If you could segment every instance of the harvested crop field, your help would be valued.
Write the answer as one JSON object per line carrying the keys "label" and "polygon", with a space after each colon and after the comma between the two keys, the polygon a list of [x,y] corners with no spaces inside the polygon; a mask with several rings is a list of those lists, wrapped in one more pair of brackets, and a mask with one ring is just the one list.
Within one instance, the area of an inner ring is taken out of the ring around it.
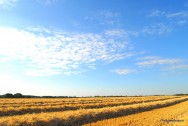
{"label": "harvested crop field", "polygon": [[6,99],[0,99],[0,125],[3,126],[66,126],[79,126],[83,125],[90,126],[99,126],[97,125],[106,126],[116,126],[128,125],[133,126],[140,125],[144,125],[148,126],[153,124],[156,126],[165,124],[166,125],[184,125],[188,116],[188,96],[144,96],[142,97],[110,97],[88,98],[58,98],[50,99],[40,98]]}
{"label": "harvested crop field", "polygon": [[84,126],[100,126],[98,125],[105,126],[128,126],[126,125],[135,126],[188,126],[188,101],[186,101],[178,104],[163,108],[155,109],[153,110],[140,113],[116,118],[112,119],[106,119],[95,123],[91,123]]}

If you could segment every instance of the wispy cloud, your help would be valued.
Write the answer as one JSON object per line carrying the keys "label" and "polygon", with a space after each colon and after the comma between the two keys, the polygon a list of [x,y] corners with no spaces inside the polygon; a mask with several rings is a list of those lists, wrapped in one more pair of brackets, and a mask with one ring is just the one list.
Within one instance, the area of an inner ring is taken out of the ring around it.
{"label": "wispy cloud", "polygon": [[124,30],[120,29],[114,29],[110,30],[104,31],[106,32],[104,33],[110,36],[123,36],[128,37],[128,33]]}
{"label": "wispy cloud", "polygon": [[155,34],[160,35],[165,34],[171,32],[172,30],[170,27],[162,23],[156,23],[158,24],[151,25],[146,27],[142,29],[140,33],[143,33],[147,35],[157,35]]}
{"label": "wispy cloud", "polygon": [[176,24],[181,25],[186,23],[188,19],[188,11],[183,11],[171,12],[161,11],[157,9],[150,11],[150,13],[146,16],[149,17],[161,17],[167,19],[169,21],[171,21]]}
{"label": "wispy cloud", "polygon": [[119,19],[120,13],[108,11],[97,11],[99,12],[94,12],[96,13],[92,14],[92,16],[88,16],[84,17],[84,19],[90,21],[103,25],[116,25],[116,26],[120,24],[120,20]]}
{"label": "wispy cloud", "polygon": [[166,15],[166,12],[165,11],[161,11],[157,9],[155,9],[151,11],[150,12],[147,16],[149,17],[153,17],[162,16]]}
{"label": "wispy cloud", "polygon": [[156,68],[161,70],[162,72],[169,73],[183,73],[188,72],[188,65],[185,61],[184,59],[174,58],[165,58],[154,56],[147,56],[145,57],[139,58],[137,63],[136,63],[139,68],[146,69],[156,69]]}
{"label": "wispy cloud", "polygon": [[181,12],[170,13],[166,14],[166,17],[169,18],[187,18],[188,16],[188,11],[179,11]]}
{"label": "wispy cloud", "polygon": [[6,8],[10,6],[15,6],[18,1],[19,0],[0,0],[0,7]]}
{"label": "wispy cloud", "polygon": [[188,71],[188,64],[179,64],[171,66],[170,66],[164,69],[164,70],[177,71],[177,70],[180,71],[180,70],[183,71],[181,70],[185,71],[184,70]]}
{"label": "wispy cloud", "polygon": [[159,69],[163,74],[174,73],[176,74],[188,72],[188,65],[185,61],[184,59],[174,58],[165,58],[157,56],[144,56],[146,57],[141,57],[136,59],[136,67],[135,65],[134,69],[127,68],[115,69],[110,71],[119,75],[125,75],[129,74],[136,73],[147,70],[155,70]]}
{"label": "wispy cloud", "polygon": [[117,69],[110,71],[119,75],[125,75],[130,74],[135,72],[137,71],[133,69],[128,69],[126,68],[122,69]]}
{"label": "wispy cloud", "polygon": [[8,28],[2,28],[1,26],[0,31],[1,36],[0,39],[0,60],[3,60],[6,56],[6,63],[8,59],[9,61],[18,60],[23,63],[27,66],[26,70],[26,74],[32,76],[39,76],[55,74],[75,74],[79,73],[88,69],[94,69],[98,61],[99,62],[107,62],[109,63],[114,61],[123,59],[130,56],[129,43],[127,37],[113,37],[104,33],[99,34],[89,33],[77,33],[54,30],[50,30],[42,27],[30,27],[26,29]]}
{"label": "wispy cloud", "polygon": [[147,66],[151,67],[149,66],[162,65],[172,65],[181,63],[183,61],[181,59],[177,59],[167,58],[163,58],[155,56],[146,56],[148,57],[144,57],[137,59],[140,61],[136,64],[140,67],[149,67]]}
{"label": "wispy cloud", "polygon": [[[84,17],[85,20],[90,21],[91,21],[93,25],[99,26],[101,25],[107,29],[109,29],[104,32],[108,35],[113,36],[129,36],[137,37],[140,35],[162,35],[168,33],[170,33],[172,30],[172,28],[168,25],[164,23],[156,23],[150,24],[146,26],[144,26],[140,29],[135,30],[123,29],[122,28],[122,23],[120,19],[121,14],[116,12],[106,11],[99,11],[97,12],[96,12],[90,16],[88,16]],[[150,15],[150,17],[155,16],[165,15],[165,12],[161,12],[158,10],[154,10]],[[184,22],[179,22],[182,23]]]}

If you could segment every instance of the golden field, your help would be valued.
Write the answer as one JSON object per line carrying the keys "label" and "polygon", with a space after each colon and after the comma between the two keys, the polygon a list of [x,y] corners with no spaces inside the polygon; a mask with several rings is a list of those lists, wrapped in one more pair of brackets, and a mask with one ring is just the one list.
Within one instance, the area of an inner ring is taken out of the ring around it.
{"label": "golden field", "polygon": [[144,112],[121,117],[111,119],[107,119],[93,123],[91,123],[84,126],[100,126],[98,125],[105,126],[128,126],[126,125],[135,126],[188,126],[187,118],[188,116],[188,101],[186,101],[178,104],[163,108],[156,109],[149,111]]}
{"label": "golden field", "polygon": [[122,126],[126,125],[135,126],[139,125],[148,126],[160,126],[165,125],[169,126],[173,125],[183,125],[187,122],[188,112],[188,96],[144,96],[142,97],[109,97],[87,98],[33,98],[11,99],[0,99],[0,126],[79,126],[83,125],[88,126]]}

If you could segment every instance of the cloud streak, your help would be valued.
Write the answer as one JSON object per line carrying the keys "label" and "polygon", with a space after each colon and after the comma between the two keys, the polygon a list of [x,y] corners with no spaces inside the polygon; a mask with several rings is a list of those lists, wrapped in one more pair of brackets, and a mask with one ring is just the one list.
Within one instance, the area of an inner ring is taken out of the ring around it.
{"label": "cloud streak", "polygon": [[104,33],[99,34],[89,33],[77,33],[53,30],[48,29],[41,27],[29,27],[26,29],[9,28],[5,28],[1,27],[0,30],[0,35],[3,37],[0,37],[0,61],[5,61],[3,62],[18,60],[26,66],[25,74],[31,76],[40,76],[62,74],[67,74],[65,75],[82,73],[84,71],[88,69],[95,69],[98,62],[99,63],[110,63],[119,60],[123,59],[130,56],[129,43],[127,37],[121,36],[113,37]]}
{"label": "cloud streak", "polygon": [[0,7],[6,8],[7,7],[11,6],[15,6],[18,1],[19,0],[0,0]]}
{"label": "cloud streak", "polygon": [[173,18],[184,18],[188,17],[188,11],[183,11],[171,12],[161,11],[157,9],[155,9],[151,11],[148,15],[148,17],[158,17]]}
{"label": "cloud streak", "polygon": [[166,14],[167,19],[168,18],[187,18],[188,16],[188,11],[182,11],[173,13]]}
{"label": "cloud streak", "polygon": [[183,59],[173,58],[165,58],[154,56],[147,56],[145,57],[144,57],[137,59],[138,61],[136,64],[138,67],[144,69],[142,68],[152,69],[157,68],[155,67],[160,68],[160,70],[167,72],[176,72],[174,73],[183,72],[187,72],[188,70],[188,65]]}
{"label": "cloud streak", "polygon": [[146,16],[149,17],[162,17],[168,20],[169,21],[170,21],[176,24],[181,25],[186,23],[188,19],[188,11],[183,11],[171,12],[161,11],[157,9],[153,10]]}
{"label": "cloud streak", "polygon": [[181,63],[183,61],[180,59],[176,59],[168,58],[164,58],[153,56],[147,56],[149,57],[145,57],[138,59],[141,61],[136,64],[140,67],[145,67],[159,65],[172,65]]}
{"label": "cloud streak", "polygon": [[157,35],[155,34],[159,35],[166,34],[166,33],[170,33],[172,30],[170,27],[162,23],[156,23],[158,24],[151,25],[146,27],[141,30],[141,33],[149,35]]}
{"label": "cloud streak", "polygon": [[117,74],[120,75],[127,75],[135,72],[137,70],[131,69],[123,68],[125,69],[118,69],[112,70],[112,72]]}
{"label": "cloud streak", "polygon": [[119,17],[120,15],[120,13],[108,11],[103,10],[103,11],[101,10],[97,12],[94,14],[90,14],[93,16],[88,16],[84,17],[85,20],[93,22],[95,24],[97,23],[103,26],[114,26],[114,25],[118,26],[120,23],[121,25]]}
{"label": "cloud streak", "polygon": [[165,58],[157,56],[144,56],[146,57],[141,57],[136,59],[135,65],[134,69],[126,68],[121,68],[112,70],[110,71],[119,75],[126,75],[136,73],[134,72],[138,73],[144,70],[149,70],[158,69],[163,72],[168,73],[184,73],[188,72],[188,65],[183,59],[175,58]]}
{"label": "cloud streak", "polygon": [[164,70],[173,71],[188,71],[188,64],[178,64],[176,65],[170,66],[164,69]]}

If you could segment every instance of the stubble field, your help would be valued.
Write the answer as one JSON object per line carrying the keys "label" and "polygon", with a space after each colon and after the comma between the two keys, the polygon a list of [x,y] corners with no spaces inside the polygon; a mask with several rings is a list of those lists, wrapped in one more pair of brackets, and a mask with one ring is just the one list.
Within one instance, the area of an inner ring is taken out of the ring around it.
{"label": "stubble field", "polygon": [[83,125],[88,126],[128,126],[126,125],[135,126],[164,126],[162,125],[171,126],[175,125],[180,126],[186,126],[188,114],[188,96],[145,96],[143,97],[109,97],[87,98],[49,98],[51,99],[43,98],[33,98],[11,99],[0,99],[0,126],[79,126]]}

